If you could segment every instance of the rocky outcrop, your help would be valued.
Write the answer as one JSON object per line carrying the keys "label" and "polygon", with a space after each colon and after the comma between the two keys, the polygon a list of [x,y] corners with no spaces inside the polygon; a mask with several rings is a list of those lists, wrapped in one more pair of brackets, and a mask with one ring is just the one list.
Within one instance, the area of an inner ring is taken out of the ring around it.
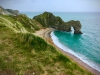
{"label": "rocky outcrop", "polygon": [[71,27],[73,27],[74,31],[74,34],[82,34],[81,30],[80,32],[82,26],[81,25],[80,21],[76,21],[72,20],[68,22],[64,22],[61,18],[57,16],[57,17],[52,14],[53,13],[48,12],[44,12],[44,13],[34,17],[32,18],[37,21],[41,24],[42,24],[43,27],[51,27],[56,29],[59,30],[70,32],[71,31]]}
{"label": "rocky outcrop", "polygon": [[4,9],[4,8],[0,6],[0,14],[6,15],[7,13],[7,15],[10,14],[9,12]]}
{"label": "rocky outcrop", "polygon": [[44,13],[34,17],[33,19],[34,19],[39,22],[45,27],[57,27],[55,26],[59,27],[56,25],[60,25],[64,23],[62,19],[59,17],[55,17],[52,13],[46,12],[44,12]]}
{"label": "rocky outcrop", "polygon": [[18,10],[6,9],[5,10],[7,11],[11,14],[15,15],[19,15],[19,11]]}
{"label": "rocky outcrop", "polygon": [[4,8],[0,6],[0,14],[7,15],[19,15],[19,11],[17,10],[8,9],[4,9]]}
{"label": "rocky outcrop", "polygon": [[82,34],[81,30],[80,32],[82,26],[81,25],[80,21],[76,21],[72,20],[70,21],[65,23],[66,29],[66,31],[71,31],[71,27],[73,27],[74,31],[74,34]]}

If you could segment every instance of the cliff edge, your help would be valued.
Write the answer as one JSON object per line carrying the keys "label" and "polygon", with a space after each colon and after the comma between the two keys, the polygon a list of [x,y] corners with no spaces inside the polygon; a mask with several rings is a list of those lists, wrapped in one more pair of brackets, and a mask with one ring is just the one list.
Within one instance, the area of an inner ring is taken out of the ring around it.
{"label": "cliff edge", "polygon": [[8,9],[4,9],[4,8],[0,6],[0,14],[7,15],[19,15],[19,11],[17,10]]}
{"label": "cliff edge", "polygon": [[64,22],[59,16],[54,16],[52,13],[48,12],[44,12],[44,13],[33,17],[33,19],[37,21],[41,24],[42,24],[43,27],[50,27],[54,28],[58,30],[70,32],[71,31],[71,27],[73,27],[74,31],[74,34],[82,34],[81,30],[80,32],[82,26],[80,22],[81,21],[76,21],[72,20],[68,22]]}

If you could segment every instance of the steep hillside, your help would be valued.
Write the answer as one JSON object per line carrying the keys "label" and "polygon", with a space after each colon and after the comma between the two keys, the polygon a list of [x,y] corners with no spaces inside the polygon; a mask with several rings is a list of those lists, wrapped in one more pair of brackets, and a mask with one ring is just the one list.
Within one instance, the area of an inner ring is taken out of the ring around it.
{"label": "steep hillside", "polygon": [[[0,15],[0,75],[92,75],[91,73],[80,67],[75,63],[65,56],[59,52],[51,45],[50,45],[45,41],[43,39],[32,34],[31,33],[31,32],[35,32],[33,31],[30,32],[31,28],[29,31],[30,26],[37,26],[38,23],[30,20],[30,19],[22,15],[20,15],[16,17],[12,16],[8,16]],[[29,27],[23,25],[26,23],[26,25],[27,25],[31,24]],[[36,24],[36,25],[33,24],[37,23]],[[26,21],[28,22],[24,22],[25,21]],[[22,22],[21,20],[22,18]],[[32,21],[32,24],[31,23]]]}
{"label": "steep hillside", "polygon": [[4,25],[10,28],[16,32],[35,32],[35,30],[39,30],[41,27],[41,25],[37,22],[34,20],[32,20],[25,15],[21,14],[16,16],[6,15],[0,15],[0,24],[3,25]]}
{"label": "steep hillside", "polygon": [[8,9],[4,9],[4,8],[0,6],[0,14],[7,15],[19,15],[19,11],[17,10]]}
{"label": "steep hillside", "polygon": [[[41,38],[34,35],[33,36],[33,32],[42,28],[43,28],[40,23],[39,23],[35,20],[33,20],[27,17],[26,15],[22,14],[14,16],[12,15],[4,15],[0,14],[0,75],[92,75],[91,73],[79,66],[57,50],[53,46],[49,44]],[[60,19],[59,17],[58,19]]]}
{"label": "steep hillside", "polygon": [[20,14],[18,10],[6,9],[4,9],[13,15],[19,15]]}
{"label": "steep hillside", "polygon": [[70,32],[71,31],[71,27],[75,28],[74,29],[74,34],[82,34],[81,29],[82,25],[81,25],[80,21],[76,21],[72,20],[68,22],[64,22],[61,18],[57,16],[57,17],[52,14],[53,13],[48,12],[44,12],[43,14],[38,15],[32,18],[37,21],[45,27],[51,27],[56,29],[59,30]]}
{"label": "steep hillside", "polygon": [[63,25],[64,23],[64,21],[59,17],[55,17],[52,13],[46,12],[44,12],[44,13],[34,17],[33,19],[34,19],[40,23],[45,27],[52,27],[57,28],[59,25]]}
{"label": "steep hillside", "polygon": [[11,14],[9,12],[4,9],[4,8],[0,6],[0,14],[5,14],[3,15],[7,14]]}

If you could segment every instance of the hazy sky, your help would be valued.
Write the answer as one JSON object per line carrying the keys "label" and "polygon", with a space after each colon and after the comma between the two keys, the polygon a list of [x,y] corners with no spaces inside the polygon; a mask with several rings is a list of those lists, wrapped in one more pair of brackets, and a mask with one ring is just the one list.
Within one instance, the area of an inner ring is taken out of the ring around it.
{"label": "hazy sky", "polygon": [[16,10],[23,11],[30,11],[37,12],[42,11],[57,12],[100,12],[100,0],[0,0],[0,6],[1,6],[5,8],[18,9]]}

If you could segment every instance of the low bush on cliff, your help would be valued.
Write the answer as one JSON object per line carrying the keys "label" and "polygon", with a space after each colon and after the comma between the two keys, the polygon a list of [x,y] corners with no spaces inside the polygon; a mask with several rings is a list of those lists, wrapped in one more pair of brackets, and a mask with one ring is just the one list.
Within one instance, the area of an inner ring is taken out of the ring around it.
{"label": "low bush on cliff", "polygon": [[[47,46],[47,42],[45,42],[42,38],[32,35],[34,34],[27,33],[23,34],[25,33],[18,33],[17,35],[16,33],[16,38],[20,43],[22,43],[26,44],[26,47],[31,47],[38,51],[46,50]],[[18,38],[19,39],[17,39],[17,38]]]}

